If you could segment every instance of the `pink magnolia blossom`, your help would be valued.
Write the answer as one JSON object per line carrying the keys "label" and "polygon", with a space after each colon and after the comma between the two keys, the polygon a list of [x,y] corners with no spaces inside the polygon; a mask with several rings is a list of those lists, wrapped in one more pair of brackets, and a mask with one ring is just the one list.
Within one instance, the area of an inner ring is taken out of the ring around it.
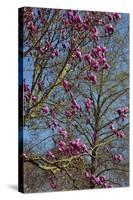
{"label": "pink magnolia blossom", "polygon": [[97,81],[97,78],[95,74],[90,74],[89,77],[90,82],[91,81],[93,85],[95,85]]}
{"label": "pink magnolia blossom", "polygon": [[103,69],[107,70],[110,69],[110,65],[107,63],[105,63],[103,67]]}
{"label": "pink magnolia blossom", "polygon": [[55,159],[56,158],[54,154],[50,151],[47,152],[47,157],[50,158]]}
{"label": "pink magnolia blossom", "polygon": [[68,132],[63,128],[59,128],[59,132],[65,139],[68,135]]}
{"label": "pink magnolia blossom", "polygon": [[91,52],[89,52],[85,54],[84,58],[86,62],[90,65],[91,63],[92,57],[90,53]]}
{"label": "pink magnolia blossom", "polygon": [[89,98],[85,100],[85,106],[87,111],[89,112],[92,104],[92,100]]}
{"label": "pink magnolia blossom", "polygon": [[99,65],[101,65],[105,64],[106,60],[107,59],[103,56],[100,56],[98,60]]}
{"label": "pink magnolia blossom", "polygon": [[99,62],[95,61],[97,60],[92,59],[91,61],[91,65],[96,72],[99,70]]}
{"label": "pink magnolia blossom", "polygon": [[127,107],[123,108],[120,108],[116,110],[116,111],[121,119],[122,119],[123,122],[126,117],[127,117],[128,109]]}
{"label": "pink magnolia blossom", "polygon": [[113,16],[114,20],[117,21],[120,19],[121,19],[121,14],[119,13],[114,13]]}
{"label": "pink magnolia blossom", "polygon": [[66,145],[66,143],[65,142],[61,140],[60,142],[59,140],[59,146],[61,147],[65,147]]}
{"label": "pink magnolia blossom", "polygon": [[59,145],[58,149],[61,153],[65,154],[65,151],[67,146],[65,142],[61,140],[60,142],[59,140]]}
{"label": "pink magnolia blossom", "polygon": [[78,49],[80,48],[76,49],[75,54],[76,56],[79,60],[80,62],[82,59],[82,57],[80,49]]}
{"label": "pink magnolia blossom", "polygon": [[113,156],[114,161],[116,161],[120,162],[124,160],[124,158],[122,154],[117,154]]}
{"label": "pink magnolia blossom", "polygon": [[104,53],[108,51],[107,47],[106,46],[102,46],[104,47],[101,47],[101,51]]}
{"label": "pink magnolia blossom", "polygon": [[85,176],[86,178],[90,178],[91,176],[91,175],[90,171],[85,171]]}
{"label": "pink magnolia blossom", "polygon": [[67,91],[71,90],[71,88],[72,86],[70,82],[66,80],[64,80],[63,79],[62,84],[66,92],[69,92]]}
{"label": "pink magnolia blossom", "polygon": [[105,183],[107,178],[105,177],[107,176],[100,176],[99,179],[101,183]]}
{"label": "pink magnolia blossom", "polygon": [[63,30],[61,30],[61,35],[63,41],[65,38],[65,31]]}
{"label": "pink magnolia blossom", "polygon": [[88,28],[88,25],[85,23],[83,23],[83,27],[85,31],[86,30],[87,32]]}
{"label": "pink magnolia blossom", "polygon": [[72,112],[70,111],[65,111],[66,118],[67,116],[68,118],[72,116]]}
{"label": "pink magnolia blossom", "polygon": [[51,110],[51,114],[53,118],[56,118],[56,112],[52,111]]}
{"label": "pink magnolia blossom", "polygon": [[109,125],[109,127],[111,130],[115,130],[114,123],[112,121]]}
{"label": "pink magnolia blossom", "polygon": [[78,14],[76,17],[75,15],[76,22],[82,24],[82,20],[80,16]]}
{"label": "pink magnolia blossom", "polygon": [[113,28],[112,24],[107,24],[105,27],[106,32],[110,34],[112,34],[114,32],[114,28]]}
{"label": "pink magnolia blossom", "polygon": [[57,119],[53,119],[53,127],[56,128],[58,124],[56,120]]}
{"label": "pink magnolia blossom", "polygon": [[98,30],[96,26],[94,26],[90,32],[91,32],[91,37],[95,40],[97,41],[99,38],[98,36],[99,34]]}
{"label": "pink magnolia blossom", "polygon": [[111,21],[110,22],[113,20],[113,16],[111,14],[107,14],[109,15],[106,15],[107,19],[107,21]]}
{"label": "pink magnolia blossom", "polygon": [[83,153],[88,152],[88,149],[86,145],[79,140],[81,139],[78,139],[70,141],[69,145],[70,145],[71,150],[75,152],[75,151],[79,153]]}
{"label": "pink magnolia blossom", "polygon": [[101,54],[101,48],[102,47],[98,46],[92,50],[92,52],[95,57],[99,57]]}
{"label": "pink magnolia blossom", "polygon": [[44,106],[43,108],[42,106],[42,110],[44,113],[48,113],[49,111],[49,110],[48,106]]}
{"label": "pink magnolia blossom", "polygon": [[37,97],[36,96],[32,96],[32,101],[34,104],[37,100]]}
{"label": "pink magnolia blossom", "polygon": [[82,108],[80,106],[75,99],[72,99],[71,102],[72,103],[71,106],[72,109],[80,110]]}
{"label": "pink magnolia blossom", "polygon": [[115,129],[114,128],[113,133],[119,138],[124,138],[125,137],[125,133],[121,130],[119,131]]}

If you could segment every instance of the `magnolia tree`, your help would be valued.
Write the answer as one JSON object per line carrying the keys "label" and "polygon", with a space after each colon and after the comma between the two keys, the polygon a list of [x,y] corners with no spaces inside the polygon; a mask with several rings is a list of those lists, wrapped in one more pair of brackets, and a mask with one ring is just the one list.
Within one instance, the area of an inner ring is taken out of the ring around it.
{"label": "magnolia tree", "polygon": [[[26,192],[63,190],[95,188],[108,188],[122,186],[128,186],[128,124],[128,21],[128,15],[116,13],[66,10],[34,8],[24,8],[20,10],[20,43],[20,72],[21,76],[20,87],[20,114],[20,129],[20,136],[23,132],[23,142],[24,148],[21,152],[20,158],[24,174],[24,189]],[[21,72],[23,66],[23,75]]]}

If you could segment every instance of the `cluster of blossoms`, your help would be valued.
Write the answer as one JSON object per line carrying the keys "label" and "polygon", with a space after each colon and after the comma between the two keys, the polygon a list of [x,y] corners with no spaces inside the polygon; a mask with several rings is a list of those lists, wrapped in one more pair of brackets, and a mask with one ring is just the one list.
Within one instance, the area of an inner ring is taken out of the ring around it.
{"label": "cluster of blossoms", "polygon": [[62,84],[66,92],[70,91],[72,87],[71,83],[69,81],[65,80],[64,81],[63,79]]}
{"label": "cluster of blossoms", "polygon": [[51,55],[52,60],[53,58],[59,55],[57,50],[55,48],[51,47],[50,49]]}
{"label": "cluster of blossoms", "polygon": [[[60,140],[57,147],[59,151],[60,151],[63,156],[69,156],[81,154],[90,152],[89,151],[89,150],[86,145],[86,144],[80,141],[80,139],[74,139],[76,140],[72,140],[68,143],[65,142],[61,140],[61,142]],[[51,159],[55,159],[57,157],[50,151],[47,152],[47,157]]]}
{"label": "cluster of blossoms", "polygon": [[86,111],[89,112],[91,108],[92,104],[92,99],[88,98],[85,100],[85,103]]}
{"label": "cluster of blossoms", "polygon": [[91,50],[93,51],[88,51],[84,56],[84,58],[85,62],[89,65],[91,72],[87,72],[84,77],[85,80],[89,80],[93,85],[95,85],[97,81],[97,77],[95,73],[99,71],[101,69],[107,70],[110,69],[110,65],[107,62],[106,56],[107,48],[105,46],[101,46],[97,45],[94,49]]}
{"label": "cluster of blossoms", "polygon": [[72,155],[76,155],[82,153],[88,153],[88,149],[86,145],[85,143],[84,145],[84,143],[79,140],[81,139],[78,139],[70,141],[67,145],[64,141],[60,141],[59,144],[59,151],[64,155],[70,156]]}
{"label": "cluster of blossoms", "polygon": [[[72,95],[71,105],[71,109],[66,111],[65,112],[66,117],[71,117],[77,114],[78,113],[79,113],[81,118],[83,111],[83,109],[80,104],[78,104],[76,100],[75,100],[73,96]],[[92,104],[93,102],[91,98],[86,98],[84,101],[85,110],[88,112],[90,112],[91,107],[92,109]]]}
{"label": "cluster of blossoms", "polygon": [[94,49],[91,50],[93,51],[89,51],[85,54],[84,58],[88,65],[89,64],[91,68],[91,69],[97,72],[100,68],[100,66],[103,66],[104,69],[108,69],[110,68],[109,64],[106,63],[106,58],[105,53],[107,52],[107,48],[105,46],[101,46],[97,45]]}
{"label": "cluster of blossoms", "polygon": [[69,12],[68,10],[64,16],[63,23],[64,21],[65,26],[69,26],[70,28],[70,26],[77,30],[80,30],[82,27],[83,22],[81,18],[76,12],[77,11],[72,11],[70,10]]}
{"label": "cluster of blossoms", "polygon": [[42,113],[45,114],[49,114],[52,118],[51,123],[47,122],[48,127],[51,128],[53,129],[51,130],[57,129],[55,128],[60,127],[57,121],[56,116],[56,112],[51,109],[47,106],[43,106],[41,109]]}
{"label": "cluster of blossoms", "polygon": [[74,52],[74,57],[75,57],[80,61],[84,60],[83,59],[83,57],[86,62],[91,67],[91,71],[92,70],[96,72],[99,71],[99,70],[102,65],[102,68],[106,70],[110,68],[109,64],[106,62],[106,58],[105,53],[107,52],[107,48],[105,46],[101,46],[97,45],[92,51],[88,51],[85,55],[82,55],[81,50],[80,48],[75,49]]}
{"label": "cluster of blossoms", "polygon": [[97,82],[97,78],[95,74],[93,73],[87,73],[84,77],[85,80],[89,80],[94,86]]}
{"label": "cluster of blossoms", "polygon": [[[118,13],[105,13],[105,16],[101,18],[99,17],[99,13],[97,12],[89,11],[91,12],[86,12],[86,16],[82,16],[82,19],[78,12],[77,12],[73,10],[68,10],[70,11],[65,12],[63,20],[63,24],[64,22],[65,26],[72,27],[76,30],[79,31],[84,31],[84,30],[89,32],[92,39],[94,39],[96,42],[99,38],[99,33],[98,26],[102,26],[105,31],[105,33],[111,34],[115,31],[114,30],[112,23],[114,22],[117,22],[120,18],[121,20],[121,15]],[[95,20],[95,24],[93,24],[94,22]]]}
{"label": "cluster of blossoms", "polygon": [[120,120],[121,118],[123,122],[126,117],[127,117],[128,109],[127,107],[123,108],[116,109],[118,110],[116,111],[119,116]]}
{"label": "cluster of blossoms", "polygon": [[110,123],[109,126],[109,127],[112,131],[114,135],[115,135],[119,138],[124,138],[125,137],[125,133],[121,130],[117,130],[114,125],[114,123]]}
{"label": "cluster of blossoms", "polygon": [[68,136],[68,132],[64,129],[65,128],[59,127],[59,132],[62,137],[65,138]]}
{"label": "cluster of blossoms", "polygon": [[87,170],[85,173],[85,177],[86,177],[88,181],[89,179],[89,182],[95,186],[100,186],[104,188],[111,188],[114,187],[110,184],[106,182],[108,181],[106,176],[101,176],[97,177],[89,172]]}
{"label": "cluster of blossoms", "polygon": [[75,56],[74,57],[78,58],[79,61],[82,61],[82,57],[80,48],[78,48],[74,50],[74,54]]}
{"label": "cluster of blossoms", "polygon": [[71,104],[71,110],[67,111],[65,111],[65,112],[66,117],[71,117],[78,113],[79,111],[81,117],[82,115],[82,109],[81,105],[78,104],[76,100],[72,97]]}
{"label": "cluster of blossoms", "polygon": [[124,156],[121,154],[117,154],[113,155],[113,160],[118,162],[122,162],[124,160]]}
{"label": "cluster of blossoms", "polygon": [[123,155],[119,153],[117,154],[115,154],[111,152],[111,148],[106,146],[105,148],[104,146],[104,152],[109,153],[111,154],[112,160],[118,163],[122,162],[124,160],[124,156]]}
{"label": "cluster of blossoms", "polygon": [[31,91],[28,84],[27,85],[24,79],[23,84],[24,97],[25,101],[29,101],[30,97],[32,101],[32,103],[35,103],[37,101],[37,97],[34,95],[31,96]]}

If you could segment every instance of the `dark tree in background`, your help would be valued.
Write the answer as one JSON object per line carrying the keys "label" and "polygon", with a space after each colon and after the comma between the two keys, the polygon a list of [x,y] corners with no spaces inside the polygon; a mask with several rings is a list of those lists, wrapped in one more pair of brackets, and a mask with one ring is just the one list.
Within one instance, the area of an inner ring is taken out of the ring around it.
{"label": "dark tree in background", "polygon": [[[129,182],[129,118],[128,120],[129,94],[128,82],[129,76],[128,72],[129,64],[129,48],[128,44],[129,34],[128,14],[111,13],[105,12],[81,11],[51,9],[35,8],[20,8],[20,25],[22,21],[24,26],[20,26],[20,38],[23,43],[23,49],[20,48],[20,56],[23,61],[23,83],[20,86],[20,97],[23,101],[23,107],[21,106],[20,110],[23,114],[22,125],[20,122],[20,129],[23,125],[23,142],[24,148],[23,152],[20,156],[22,160],[22,165],[24,169],[24,192],[32,192],[83,189],[121,187],[128,186]],[[22,133],[20,131],[20,139]],[[21,66],[20,73],[22,72]]]}

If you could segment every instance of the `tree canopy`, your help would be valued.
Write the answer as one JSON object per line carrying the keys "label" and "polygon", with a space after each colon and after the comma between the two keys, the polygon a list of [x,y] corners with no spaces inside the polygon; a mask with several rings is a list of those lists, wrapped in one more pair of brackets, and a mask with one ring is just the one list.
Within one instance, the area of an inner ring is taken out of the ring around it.
{"label": "tree canopy", "polygon": [[120,187],[128,186],[129,178],[129,121],[128,117],[129,109],[129,104],[128,100],[129,96],[129,74],[128,70],[129,66],[129,33],[128,14],[72,10],[33,8],[21,8],[19,12],[19,35],[20,43],[19,47],[20,65],[19,69],[20,77],[19,95],[20,99],[20,140],[21,146],[20,155],[21,167],[24,177],[22,189],[25,192],[54,191],[61,190],[84,189]]}

